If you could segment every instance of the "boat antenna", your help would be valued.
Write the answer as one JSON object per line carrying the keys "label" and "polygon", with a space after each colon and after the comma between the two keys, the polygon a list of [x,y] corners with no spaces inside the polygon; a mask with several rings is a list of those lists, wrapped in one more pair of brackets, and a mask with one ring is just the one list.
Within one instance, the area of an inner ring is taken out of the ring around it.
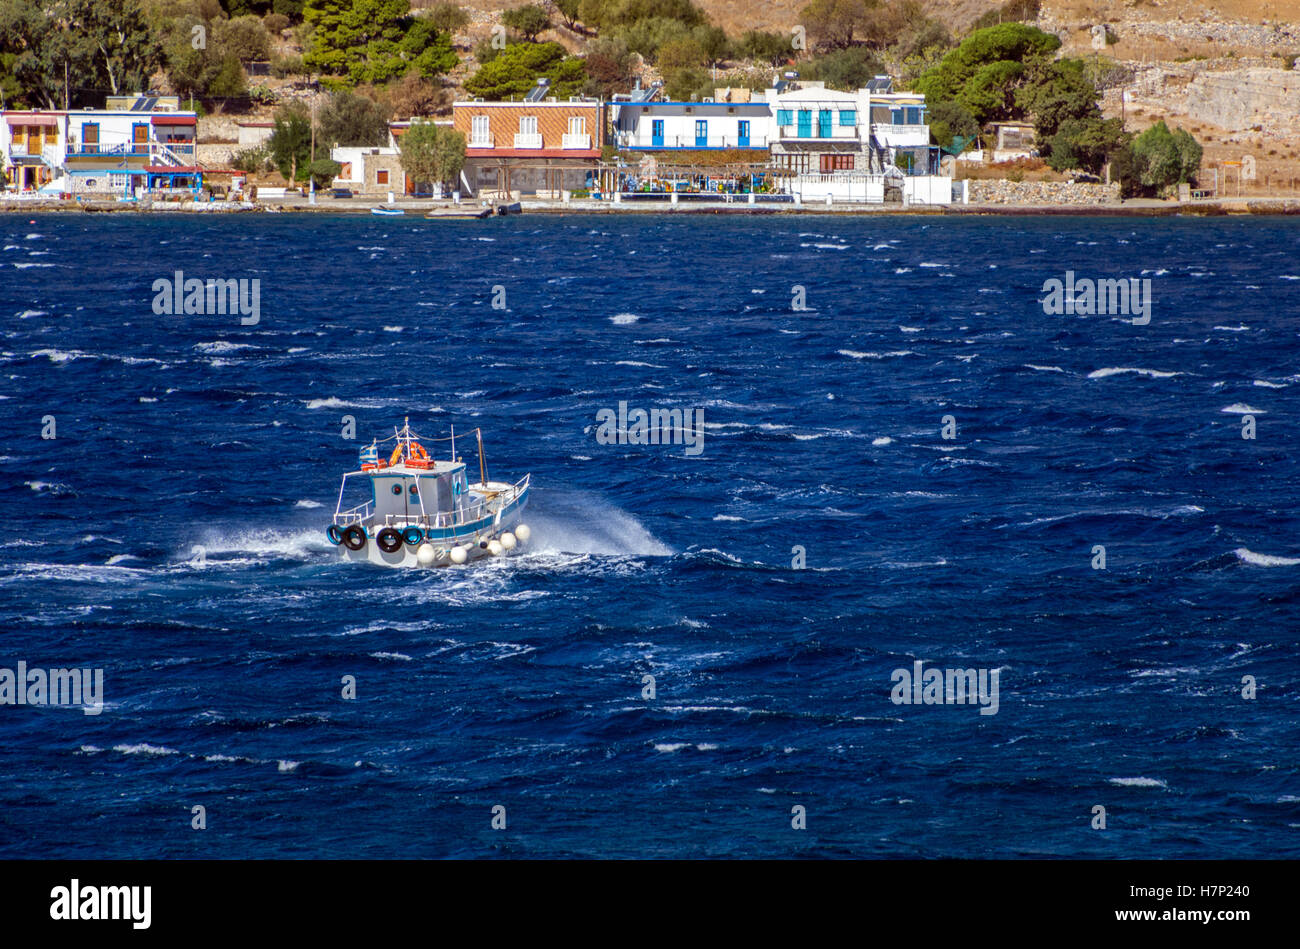
{"label": "boat antenna", "polygon": [[481,483],[486,491],[487,483],[484,454],[482,445],[481,428],[476,429],[480,467],[480,475]]}
{"label": "boat antenna", "polygon": [[451,425],[451,458],[454,463],[455,460],[455,443],[454,422]]}

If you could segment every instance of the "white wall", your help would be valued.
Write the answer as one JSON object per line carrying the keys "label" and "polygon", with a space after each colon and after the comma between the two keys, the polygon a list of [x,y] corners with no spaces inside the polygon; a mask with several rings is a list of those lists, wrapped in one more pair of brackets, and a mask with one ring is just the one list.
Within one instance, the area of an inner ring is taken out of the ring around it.
{"label": "white wall", "polygon": [[[829,194],[833,202],[883,203],[887,176],[851,173],[832,173],[828,174],[806,174],[788,180],[787,191],[798,195],[805,206],[824,203]],[[952,203],[952,178],[939,176],[911,176],[893,179],[902,182],[904,196],[909,204],[926,205],[946,205]]]}
{"label": "white wall", "polygon": [[350,164],[350,171],[339,175],[334,180],[335,186],[342,187],[353,185],[361,185],[364,181],[364,169],[363,156],[372,149],[365,147],[334,147],[331,151],[330,156],[332,160],[346,166]]}
{"label": "white wall", "polygon": [[884,203],[884,175],[841,174],[808,174],[789,179],[787,191],[799,195],[804,204],[825,203],[828,194],[836,202]]}
{"label": "white wall", "polygon": [[904,196],[909,204],[938,205],[947,205],[952,203],[953,178],[938,176],[909,176],[904,178]]}
{"label": "white wall", "polygon": [[[750,121],[749,148],[767,148],[769,123],[767,110],[748,104],[699,102],[687,104],[650,104],[651,108],[636,104],[620,103],[615,126],[618,142],[625,147],[652,148],[653,121],[662,120],[664,124],[664,148],[696,148],[695,125],[697,120],[707,121],[707,148],[738,147],[740,121]],[[728,108],[736,110],[729,114]]]}

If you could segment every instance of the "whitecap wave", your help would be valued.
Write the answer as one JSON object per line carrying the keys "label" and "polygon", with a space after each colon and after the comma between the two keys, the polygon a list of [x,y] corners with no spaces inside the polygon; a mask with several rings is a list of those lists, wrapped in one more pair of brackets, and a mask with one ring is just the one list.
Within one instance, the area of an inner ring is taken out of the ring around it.
{"label": "whitecap wave", "polygon": [[1109,783],[1114,785],[1128,787],[1153,787],[1166,788],[1167,784],[1164,780],[1145,777],[1123,777],[1121,778],[1112,778],[1108,779]]}
{"label": "whitecap wave", "polygon": [[1300,565],[1300,558],[1285,557],[1258,553],[1243,547],[1234,550],[1234,554],[1243,562],[1251,565],[1265,567],[1291,566]]}
{"label": "whitecap wave", "polygon": [[193,348],[199,352],[206,354],[217,354],[234,352],[239,350],[256,348],[253,344],[245,343],[236,343],[224,340],[196,343]]}
{"label": "whitecap wave", "polygon": [[878,352],[858,351],[846,349],[839,349],[836,353],[856,359],[882,359],[917,354],[913,351],[908,350],[898,351]]}
{"label": "whitecap wave", "polygon": [[142,754],[159,756],[180,754],[177,750],[162,746],[154,745],[147,743],[140,743],[136,744],[121,744],[113,746],[113,750],[124,754]]}
{"label": "whitecap wave", "polygon": [[1097,379],[1122,374],[1135,374],[1157,379],[1161,379],[1184,375],[1184,373],[1175,371],[1166,371],[1134,367],[1107,367],[1092,371],[1088,375],[1088,379]]}

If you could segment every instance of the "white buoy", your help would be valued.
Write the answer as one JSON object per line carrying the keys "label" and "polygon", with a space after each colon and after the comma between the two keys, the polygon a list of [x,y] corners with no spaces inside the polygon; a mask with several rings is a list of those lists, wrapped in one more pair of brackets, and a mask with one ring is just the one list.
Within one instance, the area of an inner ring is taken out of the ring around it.
{"label": "white buoy", "polygon": [[503,551],[503,545],[499,540],[493,539],[488,542],[488,551],[491,556],[499,556]]}
{"label": "white buoy", "polygon": [[517,545],[516,536],[510,532],[506,532],[501,535],[500,542],[504,550],[511,550]]}
{"label": "white buoy", "polygon": [[527,542],[531,535],[531,529],[525,524],[522,523],[516,526],[514,533],[518,541],[523,542]]}
{"label": "white buoy", "polygon": [[416,554],[418,563],[423,566],[429,566],[435,562],[436,556],[434,549],[430,543],[421,543],[417,549]]}
{"label": "white buoy", "polygon": [[468,556],[466,548],[458,545],[453,547],[450,552],[450,558],[453,563],[458,564],[462,564],[466,562]]}

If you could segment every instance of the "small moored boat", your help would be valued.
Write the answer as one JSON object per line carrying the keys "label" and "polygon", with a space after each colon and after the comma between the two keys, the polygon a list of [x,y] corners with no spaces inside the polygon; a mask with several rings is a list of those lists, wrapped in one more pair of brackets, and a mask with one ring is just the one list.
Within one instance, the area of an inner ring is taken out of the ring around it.
{"label": "small moored boat", "polygon": [[431,210],[425,214],[426,219],[467,220],[473,219],[480,220],[493,216],[493,210],[487,206],[483,208],[462,210],[457,209],[437,210]]}
{"label": "small moored boat", "polygon": [[[480,430],[474,429],[479,455],[479,480],[471,483],[464,460],[456,455],[454,427],[450,436],[449,459],[434,459],[407,421],[391,438],[374,442],[360,450],[360,469],[344,474],[333,521],[325,530],[330,541],[338,547],[344,559],[390,566],[455,566],[484,557],[505,556],[529,539],[532,531],[520,520],[528,499],[530,474],[513,483],[488,480]],[[353,493],[369,493],[369,500],[345,509],[351,479]],[[395,444],[385,461],[379,445]]]}
{"label": "small moored boat", "polygon": [[371,209],[372,215],[385,216],[402,216],[406,213],[404,209],[394,208],[381,208],[377,207]]}

